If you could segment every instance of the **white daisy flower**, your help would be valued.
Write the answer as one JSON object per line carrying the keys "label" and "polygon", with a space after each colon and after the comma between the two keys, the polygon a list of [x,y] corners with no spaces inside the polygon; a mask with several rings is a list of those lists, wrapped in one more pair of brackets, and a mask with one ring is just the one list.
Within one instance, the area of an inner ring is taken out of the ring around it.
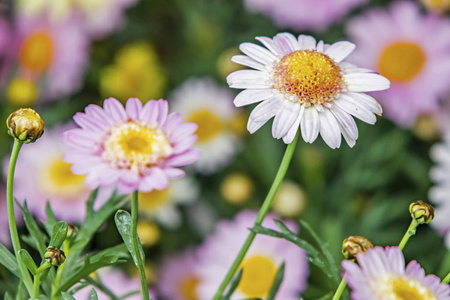
{"label": "white daisy flower", "polygon": [[195,146],[202,150],[202,155],[192,166],[197,172],[205,174],[210,174],[215,172],[229,164],[236,152],[239,144],[239,137],[232,129],[232,121],[239,117],[239,110],[234,107],[231,103],[233,95],[228,89],[220,87],[210,78],[195,78],[186,80],[179,88],[175,90],[169,99],[172,109],[180,113],[183,117],[185,121],[194,122],[199,126],[196,132],[198,139]]}
{"label": "white daisy flower", "polygon": [[288,144],[292,142],[299,128],[305,142],[312,143],[320,135],[330,148],[339,148],[342,135],[350,147],[353,147],[358,136],[357,126],[352,116],[372,125],[376,122],[376,114],[382,114],[382,109],[377,100],[363,93],[388,89],[391,82],[384,77],[343,61],[355,48],[355,44],[345,41],[337,42],[331,45],[325,44],[321,41],[317,42],[312,36],[300,35],[297,40],[291,33],[279,33],[274,38],[256,37],[266,48],[250,43],[240,44],[240,50],[246,55],[236,55],[231,59],[235,62],[250,67],[256,70],[241,70],[231,73],[227,78],[230,88],[245,89],[234,99],[234,104],[238,107],[254,103],[262,102],[251,112],[247,127],[249,133],[254,133],[273,117],[272,135]]}

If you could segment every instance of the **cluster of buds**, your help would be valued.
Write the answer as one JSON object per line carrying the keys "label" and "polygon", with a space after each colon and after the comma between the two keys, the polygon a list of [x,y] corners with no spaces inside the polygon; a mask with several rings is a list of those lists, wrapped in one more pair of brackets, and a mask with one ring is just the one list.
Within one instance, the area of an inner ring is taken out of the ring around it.
{"label": "cluster of buds", "polygon": [[418,200],[418,201],[411,203],[409,209],[412,218],[416,220],[419,224],[427,224],[431,222],[433,220],[434,216],[434,208],[430,204],[426,203],[421,200]]}
{"label": "cluster of buds", "polygon": [[367,239],[363,237],[359,236],[350,236],[343,241],[342,248],[342,253],[347,260],[356,260],[357,254],[361,252],[365,252],[369,249],[374,247],[374,245]]}
{"label": "cluster of buds", "polygon": [[41,137],[44,131],[44,122],[36,111],[30,108],[22,108],[10,114],[7,120],[8,133],[16,139],[24,143],[32,143]]}
{"label": "cluster of buds", "polygon": [[58,248],[51,246],[49,247],[48,247],[44,255],[44,258],[53,266],[59,266],[64,263],[66,258],[64,252]]}

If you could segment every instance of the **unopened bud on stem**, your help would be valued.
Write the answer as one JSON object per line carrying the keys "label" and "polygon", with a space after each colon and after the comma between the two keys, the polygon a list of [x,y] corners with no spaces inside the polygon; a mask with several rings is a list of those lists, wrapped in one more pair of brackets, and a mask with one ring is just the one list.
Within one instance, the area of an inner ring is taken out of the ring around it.
{"label": "unopened bud on stem", "polygon": [[48,247],[44,255],[44,257],[51,265],[55,266],[59,266],[64,263],[65,259],[66,259],[65,255],[63,251],[55,247],[51,246],[52,247]]}
{"label": "unopened bud on stem", "polygon": [[419,224],[427,224],[431,222],[433,220],[434,216],[434,208],[430,204],[426,203],[421,200],[418,200],[418,201],[411,203],[409,209],[412,218],[416,220]]}
{"label": "unopened bud on stem", "polygon": [[30,143],[34,142],[41,137],[44,131],[44,123],[43,121],[37,112],[30,108],[22,108],[10,114],[7,120],[8,133],[16,139],[22,142],[26,143]]}
{"label": "unopened bud on stem", "polygon": [[369,248],[374,248],[374,245],[367,239],[363,237],[359,236],[350,236],[343,241],[342,248],[342,252],[345,258],[346,259],[351,260],[356,259],[357,254],[361,252],[366,252]]}

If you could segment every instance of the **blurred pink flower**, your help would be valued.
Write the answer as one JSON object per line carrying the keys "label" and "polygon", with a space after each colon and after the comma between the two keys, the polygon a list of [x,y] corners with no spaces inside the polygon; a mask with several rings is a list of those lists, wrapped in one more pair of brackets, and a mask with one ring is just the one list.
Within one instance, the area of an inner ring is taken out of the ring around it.
{"label": "blurred pink flower", "polygon": [[[269,292],[277,270],[284,260],[286,264],[283,281],[277,294],[277,299],[290,300],[299,300],[299,295],[306,287],[309,270],[305,251],[293,244],[285,240],[262,235],[257,235],[250,248],[242,264],[244,271],[240,282],[231,299],[256,298],[265,298]],[[200,300],[210,300],[219,286],[230,266],[238,253],[248,234],[248,228],[252,227],[257,215],[256,212],[245,211],[238,214],[233,220],[220,222],[217,226],[215,234],[209,237],[198,251],[198,260],[197,274],[199,275],[198,294]],[[269,213],[263,223],[264,227],[279,230],[273,221],[277,216]],[[284,223],[292,230],[296,232],[297,226],[292,221]]]}
{"label": "blurred pink flower", "polygon": [[87,65],[89,53],[88,49],[89,43],[89,39],[85,32],[80,24],[80,20],[76,18],[69,19],[57,25],[52,24],[47,18],[38,16],[30,17],[18,14],[16,43],[18,67],[18,77],[30,79],[36,82],[39,88],[40,99],[46,101],[55,100],[59,97],[65,96],[78,90],[82,86],[83,74]]}
{"label": "blurred pink flower", "polygon": [[367,0],[280,0],[244,0],[245,4],[249,11],[262,13],[272,18],[279,27],[286,28],[290,28],[296,30],[308,30],[321,31],[326,29],[333,23],[341,19],[353,8],[363,3],[367,2]]}
{"label": "blurred pink flower", "polygon": [[[98,275],[100,281],[112,292],[117,296],[123,296],[129,293],[136,291],[137,293],[133,295],[125,298],[128,300],[138,300],[142,299],[140,292],[141,288],[141,284],[139,278],[130,278],[126,276],[123,272],[116,268],[112,267],[101,268],[96,274]],[[91,286],[87,286],[74,294],[73,296],[78,300],[90,300],[90,294],[93,287]],[[96,290],[98,296],[98,300],[107,300],[111,298],[97,288],[93,288]],[[153,300],[157,300],[153,291],[149,290],[149,295]]]}
{"label": "blurred pink flower", "polygon": [[[14,196],[22,203],[27,200],[28,207],[31,213],[35,214],[40,219],[46,219],[45,209],[47,201],[49,201],[56,217],[64,221],[80,223],[84,218],[86,211],[86,202],[91,192],[84,184],[85,176],[76,175],[71,172],[70,168],[70,164],[63,161],[63,154],[69,149],[62,141],[63,133],[70,128],[75,128],[73,124],[59,126],[46,130],[44,135],[35,143],[23,145],[16,167],[16,172],[14,184]],[[95,203],[95,207],[101,207],[112,194],[112,188],[104,188],[100,190]],[[6,159],[4,166],[4,173],[6,176],[9,159]]]}
{"label": "blurred pink flower", "polygon": [[194,251],[188,251],[180,254],[165,258],[161,267],[158,283],[158,288],[162,296],[163,296],[167,299],[174,300],[188,300],[199,299],[197,290],[199,283],[199,277],[196,271],[196,267],[198,262]]}
{"label": "blurred pink flower", "polygon": [[412,2],[401,1],[392,4],[388,9],[374,9],[362,16],[350,21],[347,27],[347,31],[350,37],[358,46],[351,59],[363,67],[374,69],[391,81],[391,88],[387,91],[377,94],[388,118],[392,119],[396,123],[405,127],[412,127],[420,114],[436,113],[440,110],[439,98],[450,92],[450,86],[447,81],[450,76],[450,20],[430,14],[425,15],[421,13],[419,7]]}
{"label": "blurred pink flower", "polygon": [[85,183],[89,189],[111,184],[116,184],[119,191],[124,194],[135,191],[146,192],[165,189],[169,184],[169,178],[178,178],[183,177],[185,173],[177,167],[192,164],[200,155],[200,150],[191,148],[197,140],[197,136],[193,134],[197,128],[196,123],[182,123],[180,113],[169,113],[168,101],[162,100],[149,100],[144,107],[139,99],[131,98],[126,102],[126,108],[117,100],[113,98],[104,100],[104,108],[94,105],[90,105],[85,108],[85,113],[78,113],[74,116],[74,120],[81,128],[73,129],[66,132],[64,138],[65,143],[72,148],[64,157],[65,162],[73,163],[72,170],[75,174],[87,174]]}

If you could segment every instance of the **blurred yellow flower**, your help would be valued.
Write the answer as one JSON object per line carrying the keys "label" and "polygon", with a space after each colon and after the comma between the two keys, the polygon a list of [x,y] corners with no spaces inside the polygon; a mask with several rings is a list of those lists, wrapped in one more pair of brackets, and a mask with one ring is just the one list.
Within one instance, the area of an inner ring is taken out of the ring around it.
{"label": "blurred yellow flower", "polygon": [[222,52],[217,61],[217,70],[220,77],[221,78],[225,79],[229,74],[235,71],[244,69],[247,68],[243,66],[232,61],[230,60],[233,56],[241,54],[241,53],[238,47],[231,47],[233,48],[229,48]]}
{"label": "blurred yellow flower", "polygon": [[235,204],[241,204],[249,200],[253,192],[254,188],[253,182],[247,175],[240,173],[234,173],[227,176],[221,185],[221,194],[224,199],[228,202]]}
{"label": "blurred yellow flower", "polygon": [[115,58],[115,62],[102,70],[100,76],[100,88],[101,92],[104,97],[114,97],[123,102],[132,97],[138,98],[145,102],[151,99],[157,99],[162,97],[165,90],[167,81],[165,72],[152,45],[146,42],[135,42],[120,49]]}
{"label": "blurred yellow flower", "polygon": [[155,245],[160,240],[161,232],[159,227],[156,223],[149,221],[139,221],[137,225],[137,229],[140,240],[143,245],[148,247],[151,246]]}
{"label": "blurred yellow flower", "polygon": [[450,0],[421,0],[422,4],[429,10],[440,13],[450,12]]}
{"label": "blurred yellow flower", "polygon": [[307,201],[306,195],[302,188],[297,184],[293,182],[287,181],[281,185],[279,190],[274,200],[273,206],[273,210],[281,216],[284,217],[295,217],[299,215],[304,209]]}
{"label": "blurred yellow flower", "polygon": [[38,93],[38,89],[34,82],[30,80],[20,78],[16,78],[11,81],[8,86],[7,91],[7,99],[9,103],[15,106],[22,107],[28,107],[32,105],[35,101],[37,97]]}

